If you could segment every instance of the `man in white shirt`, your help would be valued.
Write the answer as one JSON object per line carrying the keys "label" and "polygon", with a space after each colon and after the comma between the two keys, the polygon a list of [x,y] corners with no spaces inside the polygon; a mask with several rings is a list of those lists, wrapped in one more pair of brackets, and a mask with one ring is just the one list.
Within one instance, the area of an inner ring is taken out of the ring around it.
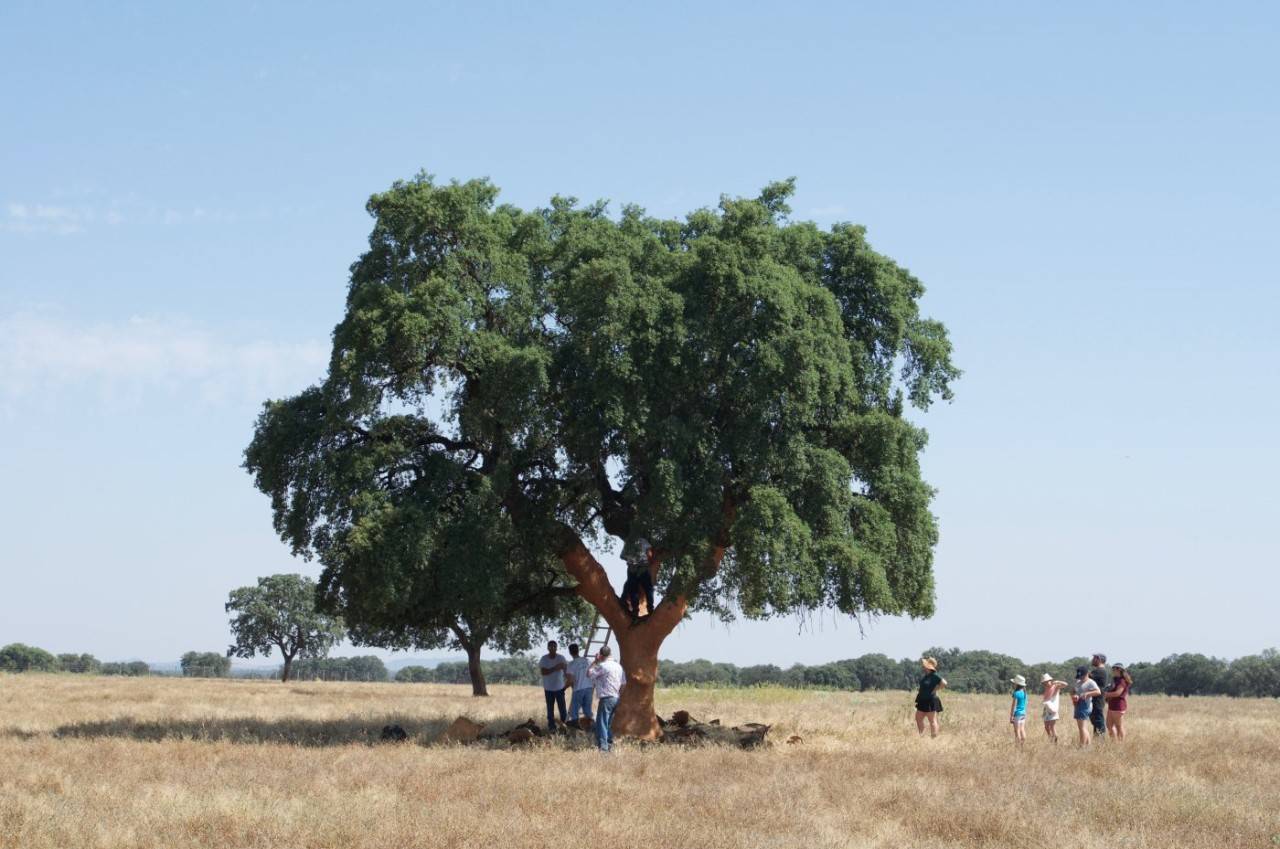
{"label": "man in white shirt", "polygon": [[590,660],[579,656],[580,649],[577,643],[569,644],[569,651],[572,658],[565,672],[571,692],[569,707],[569,723],[576,723],[580,713],[589,721],[593,720],[592,708],[593,684],[587,673],[590,665]]}
{"label": "man in white shirt", "polygon": [[566,718],[565,687],[565,671],[568,665],[565,657],[557,653],[558,644],[551,640],[548,644],[548,653],[541,658],[538,663],[542,676],[549,731],[553,733],[557,730],[553,708],[558,706],[560,721],[564,722]]}
{"label": "man in white shirt", "polygon": [[625,674],[621,665],[611,659],[611,651],[608,645],[601,648],[587,673],[594,685],[599,698],[595,726],[597,745],[602,752],[610,751],[612,739],[611,724],[620,693],[626,682]]}

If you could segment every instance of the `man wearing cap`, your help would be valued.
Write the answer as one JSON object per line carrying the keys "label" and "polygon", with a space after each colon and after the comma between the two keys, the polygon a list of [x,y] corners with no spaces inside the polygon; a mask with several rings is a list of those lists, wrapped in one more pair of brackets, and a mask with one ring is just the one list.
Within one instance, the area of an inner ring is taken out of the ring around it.
{"label": "man wearing cap", "polygon": [[[1106,691],[1108,684],[1106,666],[1107,656],[1102,653],[1096,653],[1092,656],[1089,676],[1098,686],[1100,692]],[[1090,718],[1094,735],[1106,739],[1105,706],[1103,698],[1096,698],[1093,703]]]}
{"label": "man wearing cap", "polygon": [[568,722],[576,725],[580,713],[589,722],[593,721],[592,705],[593,685],[587,673],[591,660],[580,655],[580,649],[577,643],[573,643],[568,646],[572,658],[565,671],[566,681],[571,690]]}

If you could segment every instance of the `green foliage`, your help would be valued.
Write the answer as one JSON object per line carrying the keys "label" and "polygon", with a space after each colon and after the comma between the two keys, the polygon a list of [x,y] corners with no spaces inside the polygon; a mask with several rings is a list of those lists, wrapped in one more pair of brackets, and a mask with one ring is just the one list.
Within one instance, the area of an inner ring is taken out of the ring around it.
{"label": "green foliage", "polygon": [[298,661],[293,670],[293,677],[298,680],[355,681],[362,682],[383,682],[388,680],[388,672],[382,660],[375,656],[357,656],[355,657],[309,658]]}
{"label": "green foliage", "polygon": [[99,674],[102,664],[92,654],[78,654],[71,653],[57,655],[61,671],[76,674]]}
{"label": "green foliage", "polygon": [[219,678],[229,677],[231,669],[231,659],[217,652],[204,652],[188,651],[181,657],[180,664],[183,676],[188,677]]}
{"label": "green foliage", "polygon": [[394,677],[395,681],[401,683],[429,683],[435,680],[434,671],[430,668],[418,665],[412,665],[403,667],[397,671]]}
{"label": "green foliage", "polygon": [[104,675],[133,677],[146,676],[150,674],[150,669],[147,663],[140,661],[131,661],[129,662],[107,662],[102,664],[101,673]]}
{"label": "green foliage", "polygon": [[1228,695],[1252,697],[1280,697],[1280,653],[1273,649],[1267,649],[1259,655],[1239,658],[1232,662],[1219,684]]}
{"label": "green foliage", "polygon": [[1201,654],[1175,654],[1161,661],[1165,692],[1171,695],[1191,696],[1221,692],[1220,683],[1227,669],[1227,663],[1221,659],[1209,657]]}
{"label": "green foliage", "polygon": [[[917,311],[924,287],[908,271],[871,249],[861,227],[788,222],[791,181],[768,185],[756,199],[722,199],[717,210],[697,210],[682,221],[651,218],[635,206],[610,219],[602,203],[583,207],[564,197],[532,212],[497,203],[497,188],[482,180],[440,185],[422,174],[370,199],[370,249],[353,265],[345,316],[335,330],[329,372],[323,384],[265,406],[244,460],[258,487],[271,497],[276,529],[296,553],[321,559],[323,604],[347,618],[357,639],[395,645],[441,646],[461,620],[475,633],[530,617],[506,645],[523,646],[572,585],[556,559],[578,540],[643,533],[665,552],[658,589],[727,616],[732,604],[753,618],[828,605],[843,611],[929,616],[933,611],[932,551],[938,536],[917,459],[926,435],[903,415],[906,402],[924,409],[958,377],[945,329]],[[706,567],[716,543],[729,543],[722,567]]]}
{"label": "green foliage", "polygon": [[690,685],[699,686],[732,686],[739,683],[739,673],[735,665],[724,663],[714,663],[707,660],[700,659],[682,663],[662,660],[659,665],[659,680],[666,686]]}
{"label": "green foliage", "polygon": [[899,663],[883,654],[873,653],[858,657],[851,662],[853,672],[856,676],[861,690],[879,690],[898,689],[902,687],[903,679]]}
{"label": "green foliage", "polygon": [[[529,685],[540,684],[541,679],[534,658],[526,656],[515,656],[481,661],[482,672],[485,680],[491,683]],[[437,665],[433,671],[433,682],[440,683],[461,684],[470,682],[468,664],[464,662],[447,662]]]}
{"label": "green foliage", "polygon": [[316,610],[316,584],[312,579],[296,574],[278,574],[258,579],[256,586],[238,588],[230,593],[225,609],[232,614],[231,627],[234,641],[227,654],[249,659],[260,653],[269,656],[273,648],[278,649],[285,660],[285,679],[294,657],[322,658],[343,635],[342,621]]}
{"label": "green foliage", "polygon": [[20,643],[13,643],[0,648],[0,671],[13,672],[55,672],[61,668],[58,658],[43,649]]}

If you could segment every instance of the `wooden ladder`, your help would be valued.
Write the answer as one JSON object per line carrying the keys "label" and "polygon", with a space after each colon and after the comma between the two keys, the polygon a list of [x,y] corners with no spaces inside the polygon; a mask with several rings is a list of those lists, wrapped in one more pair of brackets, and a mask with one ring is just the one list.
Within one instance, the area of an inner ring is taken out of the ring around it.
{"label": "wooden ladder", "polygon": [[612,633],[611,626],[597,613],[590,633],[587,639],[585,648],[581,656],[594,661],[595,652],[609,643]]}

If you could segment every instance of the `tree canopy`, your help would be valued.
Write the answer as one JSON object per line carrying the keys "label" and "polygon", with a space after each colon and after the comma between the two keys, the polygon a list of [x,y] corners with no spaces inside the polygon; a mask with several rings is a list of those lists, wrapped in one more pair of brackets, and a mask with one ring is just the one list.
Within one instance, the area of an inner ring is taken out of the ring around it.
{"label": "tree canopy", "polygon": [[[631,683],[618,713],[624,731],[654,731],[651,698],[659,644],[691,609],[763,617],[829,606],[850,614],[931,615],[934,609],[932,554],[938,533],[918,461],[926,436],[904,413],[950,396],[957,375],[944,326],[919,314],[923,285],[907,270],[870,248],[862,227],[841,223],[827,230],[788,219],[792,181],[770,184],[754,199],[730,199],[679,220],[654,218],[632,205],[610,218],[606,206],[557,197],[546,208],[527,211],[497,201],[498,189],[485,179],[441,185],[421,175],[370,198],[370,248],[352,267],[345,317],[336,328],[327,379],[293,398],[266,404],[245,459],[258,487],[271,496],[276,529],[297,553],[321,559],[323,596],[368,620],[415,603],[420,585],[457,607],[510,595],[513,586],[572,587],[614,626]],[[653,579],[663,599],[647,617],[629,617],[590,548],[642,536],[654,542]],[[438,572],[445,552],[467,552],[460,575]]]}

